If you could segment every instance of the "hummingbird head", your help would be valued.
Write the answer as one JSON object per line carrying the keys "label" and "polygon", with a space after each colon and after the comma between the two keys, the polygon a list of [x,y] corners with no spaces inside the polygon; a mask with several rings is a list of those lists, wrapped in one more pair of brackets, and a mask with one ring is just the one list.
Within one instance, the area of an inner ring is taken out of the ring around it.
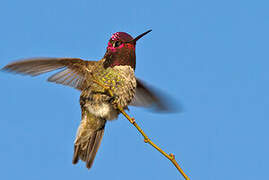
{"label": "hummingbird head", "polygon": [[136,59],[135,50],[136,42],[142,37],[151,31],[152,30],[149,30],[134,38],[130,35],[128,33],[122,32],[117,32],[112,35],[108,43],[107,49],[105,54],[104,57],[105,58],[104,67],[105,68],[123,65],[128,65],[135,69],[136,63]]}

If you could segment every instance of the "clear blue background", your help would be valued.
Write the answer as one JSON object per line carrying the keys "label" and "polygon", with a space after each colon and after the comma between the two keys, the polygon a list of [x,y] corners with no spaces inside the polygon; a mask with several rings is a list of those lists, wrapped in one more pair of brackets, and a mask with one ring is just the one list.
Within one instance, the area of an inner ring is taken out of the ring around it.
{"label": "clear blue background", "polygon": [[[93,60],[103,57],[108,40],[113,32],[125,31],[135,36],[149,29],[154,30],[137,43],[137,66],[136,75],[169,94],[184,105],[184,112],[176,114],[155,114],[140,108],[131,108],[131,114],[151,138],[166,151],[174,153],[177,159],[191,179],[203,180],[250,179],[269,179],[268,171],[269,151],[268,141],[269,71],[268,35],[269,31],[269,1],[230,0],[222,1],[207,0],[169,1],[128,1],[48,0],[44,1],[30,0],[8,0],[0,2],[0,67],[20,58],[45,56],[50,57],[77,57]],[[92,169],[88,172],[83,162],[72,166],[73,143],[80,120],[79,92],[71,88],[45,82],[48,74],[34,78],[18,76],[1,72],[0,115],[0,160],[0,179],[26,179],[30,180],[57,179],[183,179],[171,163],[150,146],[143,143],[143,139],[122,115],[117,121],[107,123],[103,140]]]}

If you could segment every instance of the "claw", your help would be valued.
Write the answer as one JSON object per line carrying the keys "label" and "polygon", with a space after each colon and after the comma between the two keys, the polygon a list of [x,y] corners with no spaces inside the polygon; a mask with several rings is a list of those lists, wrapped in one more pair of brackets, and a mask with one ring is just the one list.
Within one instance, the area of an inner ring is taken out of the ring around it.
{"label": "claw", "polygon": [[114,95],[112,97],[111,95],[108,101],[108,103],[112,105],[113,106],[115,107],[113,108],[117,108],[117,103],[116,99],[119,97]]}
{"label": "claw", "polygon": [[108,101],[110,104],[113,104],[114,100],[115,102],[116,97],[114,96],[112,97],[110,97]]}

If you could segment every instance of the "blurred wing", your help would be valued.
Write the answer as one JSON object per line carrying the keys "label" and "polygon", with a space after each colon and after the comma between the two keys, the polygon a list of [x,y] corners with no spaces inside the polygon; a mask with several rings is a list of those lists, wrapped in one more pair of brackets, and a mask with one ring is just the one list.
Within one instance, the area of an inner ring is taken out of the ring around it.
{"label": "blurred wing", "polygon": [[137,79],[137,84],[135,96],[131,102],[130,105],[133,106],[139,106],[148,108],[152,108],[156,111],[161,112],[175,112],[179,110],[179,106],[175,105],[174,100],[170,98],[162,93],[158,91],[158,93],[155,89],[153,90],[152,88],[148,88],[141,80]]}
{"label": "blurred wing", "polygon": [[85,80],[87,75],[89,75],[93,68],[93,65],[98,61],[85,61],[81,59],[77,58],[35,58],[31,59],[28,59],[11,63],[7,65],[2,69],[7,71],[26,75],[35,76],[48,72],[59,69],[63,69],[63,70],[51,76],[48,81],[73,87],[77,89],[82,90],[85,85],[86,81]]}

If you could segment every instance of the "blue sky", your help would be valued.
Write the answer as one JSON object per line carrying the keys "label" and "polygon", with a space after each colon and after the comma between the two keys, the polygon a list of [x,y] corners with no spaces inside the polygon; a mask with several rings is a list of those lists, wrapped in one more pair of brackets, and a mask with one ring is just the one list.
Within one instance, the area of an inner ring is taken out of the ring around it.
{"label": "blue sky", "polygon": [[[34,0],[11,0],[0,2],[0,67],[20,58],[33,57],[77,57],[96,61],[102,57],[111,34],[118,31],[125,31],[135,36],[149,29],[154,30],[137,43],[137,63],[136,76],[167,93],[184,106],[184,112],[173,114],[156,114],[140,108],[131,108],[131,114],[151,138],[166,151],[173,153],[191,179],[223,180],[230,179],[269,179],[268,170],[268,134],[269,81],[268,60],[269,24],[268,1],[227,0],[223,1],[204,0],[174,1],[98,1],[79,0],[75,1],[59,0],[38,1]],[[122,115],[117,121],[107,123],[104,137],[93,167],[89,172],[82,163],[72,166],[73,143],[80,120],[79,92],[71,88],[45,82],[49,74],[33,78],[0,72],[1,90],[0,117],[1,179],[72,179],[183,179],[170,162],[147,144],[143,143],[143,139]]]}

